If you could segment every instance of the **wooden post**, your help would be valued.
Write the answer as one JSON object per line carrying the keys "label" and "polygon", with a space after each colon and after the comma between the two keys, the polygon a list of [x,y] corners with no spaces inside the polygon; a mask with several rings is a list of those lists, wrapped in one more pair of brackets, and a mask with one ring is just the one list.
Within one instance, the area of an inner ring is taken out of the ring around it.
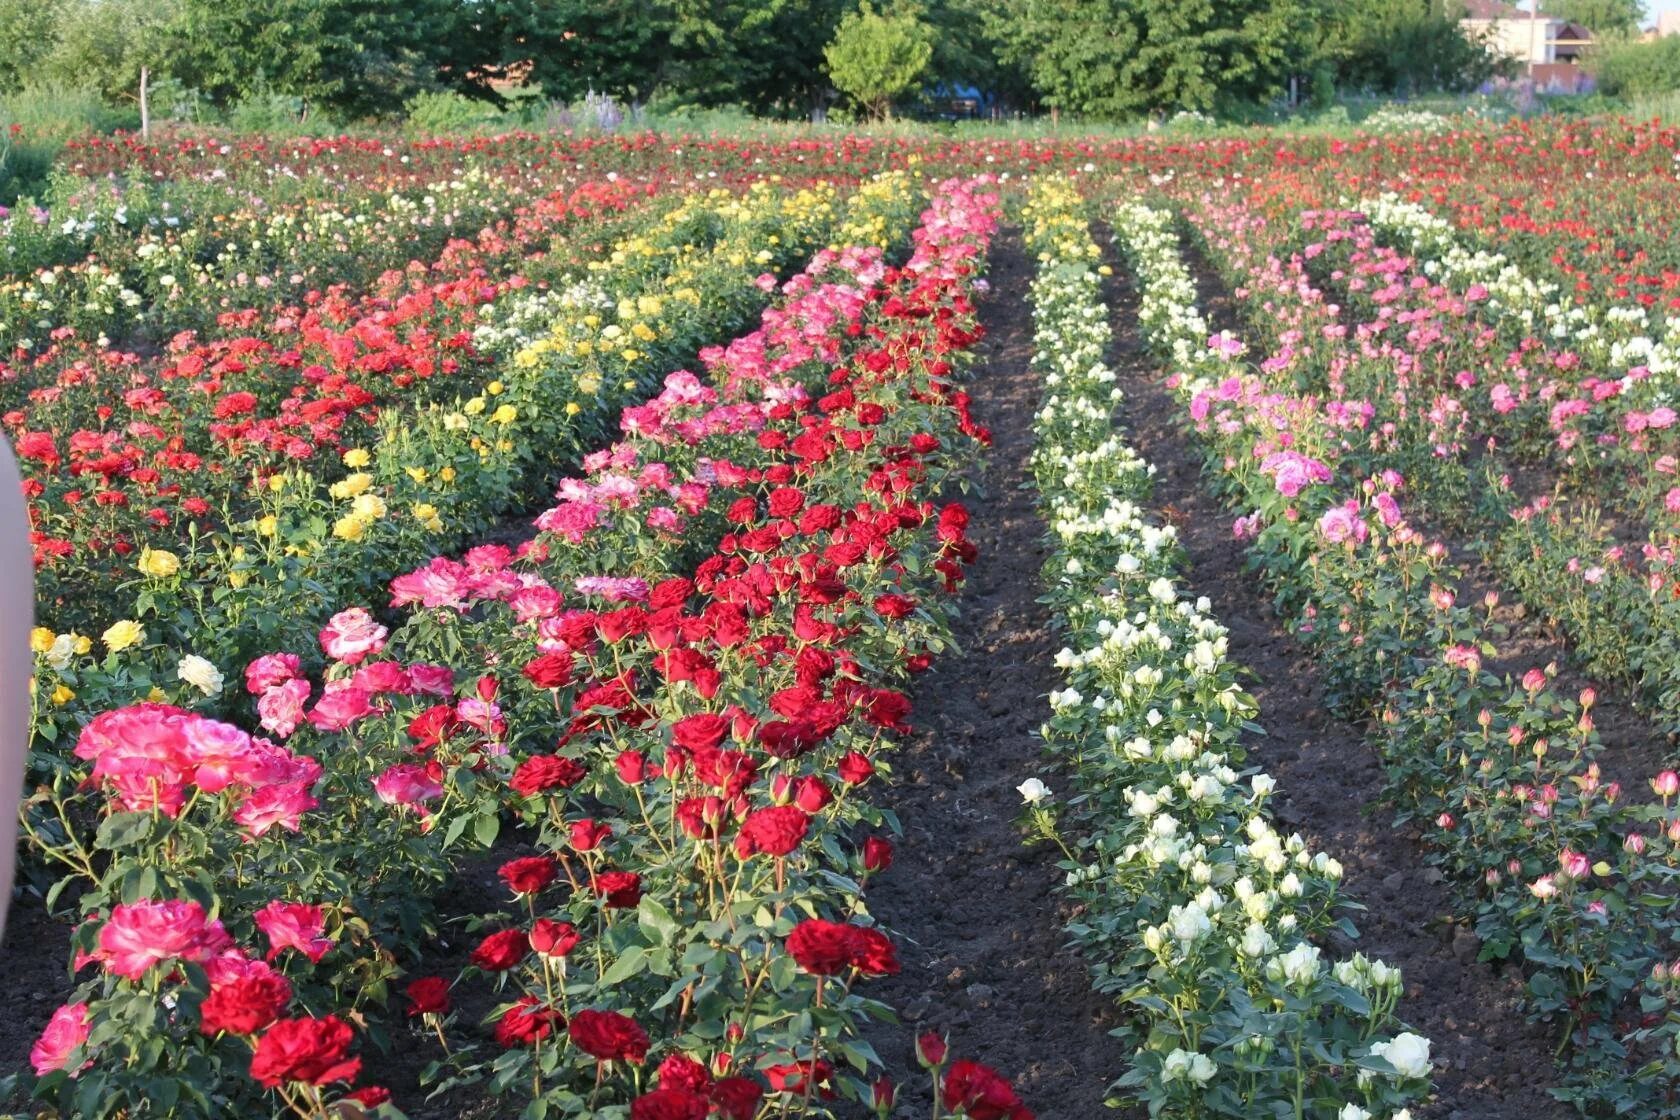
{"label": "wooden post", "polygon": [[143,65],[140,69],[139,90],[139,102],[141,118],[141,130],[143,139],[149,141],[149,102],[148,98],[149,88],[149,68]]}
{"label": "wooden post", "polygon": [[30,643],[33,605],[33,561],[28,534],[30,527],[17,468],[6,440],[0,437],[0,935],[3,935],[13,878],[19,802],[23,793],[30,718],[29,689],[35,669]]}

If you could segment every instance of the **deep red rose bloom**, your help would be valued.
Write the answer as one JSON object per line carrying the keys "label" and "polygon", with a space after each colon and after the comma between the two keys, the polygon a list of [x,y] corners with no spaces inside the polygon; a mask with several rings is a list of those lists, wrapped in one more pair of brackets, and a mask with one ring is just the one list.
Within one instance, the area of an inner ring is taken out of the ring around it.
{"label": "deep red rose bloom", "polygon": [[538,656],[524,666],[523,674],[535,688],[549,690],[563,688],[573,681],[572,659],[570,654],[554,653],[547,653]]}
{"label": "deep red rose bloom", "polygon": [[952,1063],[945,1075],[941,1097],[948,1108],[962,1109],[971,1120],[1032,1120],[1032,1113],[1027,1110],[1007,1079],[983,1064],[959,1058]]}
{"label": "deep red rose bloom", "polygon": [[883,872],[891,867],[894,853],[893,845],[884,838],[872,836],[866,839],[863,849],[863,866],[867,872]]}
{"label": "deep red rose bloom", "polygon": [[532,1045],[566,1026],[565,1018],[559,1010],[542,1005],[535,996],[523,996],[498,1021],[494,1031],[496,1041],[506,1049]]}
{"label": "deep red rose bloom", "polygon": [[812,975],[831,976],[845,971],[852,966],[859,946],[857,932],[859,927],[820,919],[806,919],[795,926],[787,937],[786,948],[803,970]]}
{"label": "deep red rose bloom", "polygon": [[808,832],[809,815],[796,805],[783,805],[756,810],[749,814],[742,826],[741,832],[755,850],[775,857],[785,857],[798,848]]}
{"label": "deep red rose bloom", "polygon": [[805,775],[797,780],[793,787],[793,801],[804,811],[811,814],[819,813],[832,802],[832,795],[826,783],[818,775]]}
{"label": "deep red rose bloom", "polygon": [[799,489],[789,487],[773,490],[769,496],[768,511],[772,518],[786,518],[795,516],[804,508],[805,496]]}
{"label": "deep red rose bloom", "polygon": [[486,971],[497,972],[513,968],[525,957],[530,947],[527,935],[522,929],[505,929],[487,936],[470,954],[471,963]]}
{"label": "deep red rose bloom", "polygon": [[450,985],[443,977],[421,977],[410,982],[404,990],[409,1002],[408,1015],[412,1017],[427,1014],[447,1014],[451,1006]]}
{"label": "deep red rose bloom", "polygon": [[535,855],[515,859],[503,864],[498,872],[499,877],[516,894],[537,894],[553,883],[559,871],[554,858],[544,855]]}
{"label": "deep red rose bloom", "polygon": [[541,917],[534,924],[529,936],[529,942],[534,951],[546,957],[563,957],[569,954],[582,938],[572,923]]}
{"label": "deep red rose bloom", "polygon": [[372,1109],[391,1101],[392,1095],[388,1088],[380,1086],[367,1086],[345,1094],[345,1099],[354,1100],[366,1108]]}
{"label": "deep red rose bloom", "polygon": [[335,1015],[319,1019],[310,1017],[279,1020],[260,1037],[251,1060],[250,1075],[266,1088],[273,1088],[285,1082],[299,1081],[317,1085],[354,1079],[361,1067],[361,1059],[347,1056],[353,1037],[352,1029]]}
{"label": "deep red rose bloom", "polygon": [[694,1092],[703,1092],[709,1084],[711,1079],[704,1065],[697,1060],[681,1054],[672,1054],[662,1061],[657,1072],[657,1083],[660,1088],[673,1088],[684,1089]]}
{"label": "deep red rose bloom", "polygon": [[895,594],[884,594],[877,597],[874,602],[875,611],[884,618],[898,620],[907,617],[914,609],[916,605],[914,600],[907,597]]}
{"label": "deep red rose bloom", "polygon": [[763,1096],[763,1088],[755,1081],[749,1078],[736,1076],[720,1079],[711,1086],[708,1094],[723,1120],[754,1120]]}
{"label": "deep red rose bloom", "polygon": [[833,1067],[828,1061],[819,1059],[814,1062],[807,1060],[772,1066],[763,1071],[773,1091],[801,1095],[805,1093],[808,1078],[813,1086],[819,1089],[823,1098],[832,1099],[835,1093],[828,1087],[833,1077]]}
{"label": "deep red rose bloom", "polygon": [[638,1098],[631,1105],[631,1120],[705,1120],[710,1110],[710,1101],[705,1097],[687,1089],[677,1088],[659,1088]]}
{"label": "deep red rose bloom", "polygon": [[919,1061],[926,1067],[937,1067],[943,1063],[947,1053],[947,1043],[943,1037],[933,1032],[926,1032],[917,1039],[917,1052]]}
{"label": "deep red rose bloom", "polygon": [[874,775],[874,765],[868,757],[859,752],[853,751],[844,756],[837,767],[842,781],[849,785],[860,785]]}
{"label": "deep red rose bloom", "polygon": [[730,722],[725,716],[713,713],[700,713],[680,719],[672,727],[672,742],[689,750],[716,749],[730,733]]}
{"label": "deep red rose bloom", "polygon": [[612,826],[588,819],[581,819],[571,823],[569,832],[571,845],[577,852],[585,852],[597,849],[612,835]]}
{"label": "deep red rose bloom", "polygon": [[617,756],[615,764],[618,775],[621,781],[628,785],[639,785],[648,777],[648,768],[645,754],[636,750],[626,749]]}
{"label": "deep red rose bloom", "polygon": [[223,1031],[237,1035],[250,1035],[275,1022],[291,999],[291,986],[284,976],[271,971],[255,971],[213,986],[200,1008],[202,1034],[212,1036]]}
{"label": "deep red rose bloom", "polygon": [[515,792],[528,796],[558,788],[568,788],[575,785],[585,777],[587,772],[583,766],[575,760],[560,755],[534,755],[518,765],[510,781],[510,786]]}
{"label": "deep red rose bloom", "polygon": [[604,898],[608,908],[634,908],[639,905],[641,897],[641,879],[637,873],[619,871],[609,871],[597,876],[597,890]]}
{"label": "deep red rose bloom", "polygon": [[855,932],[856,944],[852,963],[866,976],[878,976],[895,975],[901,970],[896,954],[896,948],[888,937],[878,929],[867,927],[857,927]]}
{"label": "deep red rose bloom", "polygon": [[644,1029],[630,1017],[617,1012],[593,1010],[584,1010],[576,1013],[569,1026],[569,1035],[573,1043],[586,1053],[600,1061],[623,1060],[638,1064],[644,1060],[651,1043]]}

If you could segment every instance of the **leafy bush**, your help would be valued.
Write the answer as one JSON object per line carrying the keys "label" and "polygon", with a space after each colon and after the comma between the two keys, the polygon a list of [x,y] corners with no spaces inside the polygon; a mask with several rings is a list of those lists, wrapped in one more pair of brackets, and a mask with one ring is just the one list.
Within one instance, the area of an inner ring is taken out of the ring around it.
{"label": "leafy bush", "polygon": [[431,91],[418,94],[406,102],[407,128],[411,132],[427,135],[468,132],[500,126],[505,115],[490,103],[469,97],[454,91]]}
{"label": "leafy bush", "polygon": [[1621,97],[1640,96],[1664,93],[1680,89],[1680,36],[1668,36],[1649,43],[1630,42],[1605,44],[1591,63],[1604,94]]}

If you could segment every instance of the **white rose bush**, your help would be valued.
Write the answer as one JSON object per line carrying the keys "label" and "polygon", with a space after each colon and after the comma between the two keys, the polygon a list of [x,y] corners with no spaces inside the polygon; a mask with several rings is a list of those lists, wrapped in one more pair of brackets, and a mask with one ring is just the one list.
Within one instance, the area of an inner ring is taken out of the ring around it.
{"label": "white rose bush", "polygon": [[1273,779],[1245,769],[1240,735],[1257,713],[1225,655],[1227,639],[1206,602],[1182,594],[1182,557],[1174,531],[1146,514],[1152,471],[1124,441],[1110,419],[1120,396],[1103,356],[1111,336],[1084,205],[1068,182],[1047,177],[1035,185],[1027,211],[1028,240],[1041,265],[1033,287],[1036,363],[1046,383],[1032,470],[1052,537],[1044,574],[1048,600],[1069,644],[1056,659],[1067,686],[1053,695],[1042,738],[1077,786],[1059,824],[1070,851],[1066,889],[1080,907],[1068,930],[1091,965],[1097,989],[1118,999],[1128,1016],[1122,1036],[1137,1049],[1113,1092],[1161,1117],[1399,1117],[1428,1091],[1428,1043],[1395,1019],[1399,971],[1360,955],[1333,962],[1325,948],[1333,934],[1354,932],[1337,894],[1341,865],[1273,827],[1266,807]]}

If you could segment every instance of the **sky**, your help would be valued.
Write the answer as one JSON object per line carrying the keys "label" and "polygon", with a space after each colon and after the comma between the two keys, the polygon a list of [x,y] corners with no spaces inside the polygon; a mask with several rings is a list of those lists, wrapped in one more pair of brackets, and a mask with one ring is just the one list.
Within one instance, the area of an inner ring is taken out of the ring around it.
{"label": "sky", "polygon": [[1646,10],[1649,20],[1654,21],[1658,13],[1669,11],[1680,11],[1680,0],[1646,0]]}

